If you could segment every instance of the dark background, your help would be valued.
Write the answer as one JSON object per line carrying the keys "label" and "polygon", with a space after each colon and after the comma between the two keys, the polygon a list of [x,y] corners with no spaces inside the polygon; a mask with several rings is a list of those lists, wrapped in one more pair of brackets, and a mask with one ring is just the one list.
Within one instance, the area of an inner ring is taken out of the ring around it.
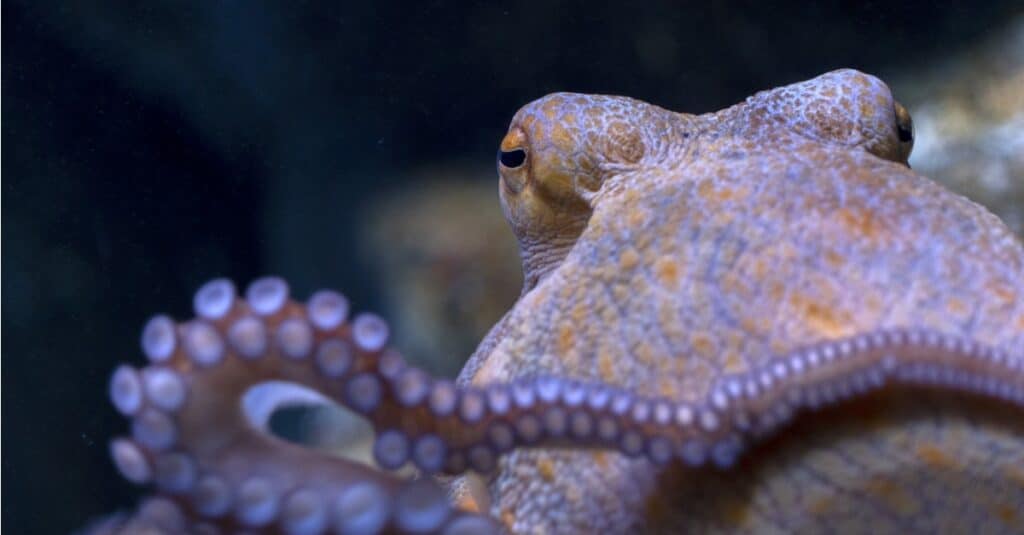
{"label": "dark background", "polygon": [[959,4],[864,2],[797,4],[710,2],[699,9],[674,2],[636,2],[630,7],[593,2],[405,3],[193,1],[75,3],[3,2],[2,317],[3,524],[14,533],[66,533],[94,515],[129,505],[139,492],[117,478],[105,454],[107,438],[127,428],[105,400],[108,374],[119,360],[141,362],[136,339],[144,319],[160,310],[185,318],[193,289],[210,277],[224,274],[242,283],[268,271],[286,276],[299,296],[321,285],[343,289],[360,308],[374,308],[379,282],[354,253],[356,218],[364,199],[402,188],[406,169],[455,158],[489,163],[511,116],[520,105],[556,89],[631,95],[675,110],[701,112],[720,108],[759,90],[847,66],[883,75],[939,60],[965,44],[983,37],[1021,9],[1018,2]]}

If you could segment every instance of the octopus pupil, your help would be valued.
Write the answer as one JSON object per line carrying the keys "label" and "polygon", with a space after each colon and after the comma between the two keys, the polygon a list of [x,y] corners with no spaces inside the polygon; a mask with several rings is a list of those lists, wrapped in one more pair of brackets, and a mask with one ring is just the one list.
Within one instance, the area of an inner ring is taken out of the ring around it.
{"label": "octopus pupil", "polygon": [[510,151],[499,151],[499,160],[502,165],[506,167],[513,168],[519,167],[525,161],[526,155],[525,151],[522,148]]}
{"label": "octopus pupil", "polygon": [[898,139],[902,142],[907,142],[912,141],[913,137],[913,133],[911,129],[900,123],[897,127]]}

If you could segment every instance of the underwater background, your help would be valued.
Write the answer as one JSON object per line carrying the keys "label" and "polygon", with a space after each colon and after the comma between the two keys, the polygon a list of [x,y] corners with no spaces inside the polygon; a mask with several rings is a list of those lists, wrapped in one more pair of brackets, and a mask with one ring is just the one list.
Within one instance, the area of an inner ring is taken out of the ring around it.
{"label": "underwater background", "polygon": [[1024,7],[1019,2],[931,3],[846,2],[803,4],[638,2],[634,5],[593,2],[409,3],[165,1],[76,4],[8,1],[3,3],[2,324],[2,523],[14,533],[66,533],[97,515],[132,505],[141,492],[119,478],[107,457],[107,440],[128,428],[107,402],[107,380],[117,361],[141,362],[138,331],[152,313],[189,317],[192,293],[204,280],[227,275],[241,285],[267,272],[284,276],[300,298],[320,287],[339,288],[359,310],[376,310],[396,324],[396,343],[410,358],[439,373],[454,375],[485,331],[517,297],[520,279],[516,246],[500,215],[493,162],[497,145],[517,107],[549,92],[561,90],[629,95],[677,111],[702,112],[720,109],[762,89],[797,81],[844,66],[881,76],[910,110],[918,128],[913,167],[990,207],[1020,234],[1024,228]]}

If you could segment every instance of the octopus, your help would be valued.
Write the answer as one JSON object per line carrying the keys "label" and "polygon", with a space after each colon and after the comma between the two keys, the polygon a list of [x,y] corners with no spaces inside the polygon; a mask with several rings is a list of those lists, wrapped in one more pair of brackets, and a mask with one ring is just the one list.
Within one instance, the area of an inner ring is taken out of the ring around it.
{"label": "octopus", "polygon": [[[429,375],[388,346],[389,325],[374,313],[351,314],[348,299],[333,290],[318,291],[303,302],[291,299],[286,281],[272,276],[253,281],[242,293],[227,279],[212,279],[194,295],[195,318],[180,322],[157,314],[141,330],[145,366],[120,365],[108,384],[113,407],[130,419],[130,434],[110,441],[111,459],[125,479],[157,489],[134,514],[115,516],[92,528],[95,533],[140,532],[342,534],[400,533],[847,532],[1024,532],[1024,246],[995,215],[910,170],[907,162],[915,136],[910,116],[883,81],[855,70],[841,70],[755,95],[725,110],[701,115],[678,113],[627,97],[556,93],[530,103],[516,113],[497,154],[501,204],[520,246],[525,283],[518,301],[484,338],[456,381]],[[373,423],[377,469],[284,441],[267,432],[268,417],[282,405],[338,403]],[[414,466],[416,477],[400,477],[391,471]]]}

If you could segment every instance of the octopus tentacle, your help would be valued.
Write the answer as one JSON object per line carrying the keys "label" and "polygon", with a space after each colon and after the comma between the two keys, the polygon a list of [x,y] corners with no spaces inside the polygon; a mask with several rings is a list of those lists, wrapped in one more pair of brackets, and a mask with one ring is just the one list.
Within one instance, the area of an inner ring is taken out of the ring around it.
{"label": "octopus tentacle", "polygon": [[[442,469],[457,472],[466,466],[485,473],[494,467],[497,456],[519,447],[611,448],[629,456],[643,456],[660,465],[677,459],[694,466],[709,462],[724,469],[735,463],[745,443],[763,439],[803,410],[815,410],[888,385],[929,386],[990,396],[1024,407],[1024,355],[977,343],[970,339],[922,329],[891,329],[815,344],[769,359],[765,365],[743,374],[727,374],[715,382],[703,402],[682,402],[662,397],[653,397],[598,382],[584,382],[551,376],[521,378],[511,383],[496,383],[459,390],[452,410],[462,425],[457,428],[443,419],[435,423],[442,447],[454,458]],[[401,446],[404,455],[409,455],[406,441]],[[431,472],[429,467],[418,461],[419,468]],[[381,437],[390,444],[396,439]]]}
{"label": "octopus tentacle", "polygon": [[204,285],[194,297],[195,319],[178,325],[164,315],[148,321],[140,343],[151,364],[140,371],[124,364],[113,373],[109,392],[116,410],[132,418],[131,437],[112,440],[111,454],[121,473],[133,483],[153,483],[185,510],[184,516],[229,526],[272,528],[287,533],[374,533],[385,528],[414,533],[445,530],[496,531],[498,526],[485,517],[452,510],[440,489],[428,479],[407,482],[365,466],[320,454],[272,437],[265,430],[272,411],[284,404],[315,404],[333,400],[368,418],[377,432],[373,453],[380,467],[394,470],[412,461],[424,474],[492,471],[500,455],[519,447],[609,448],[661,464],[676,460],[695,466],[710,462],[722,468],[734,464],[745,443],[765,437],[802,410],[813,410],[889,384],[927,385],[999,397],[1024,408],[1024,355],[924,329],[890,329],[812,345],[772,358],[756,370],[719,377],[702,402],[688,402],[645,395],[601,383],[551,376],[527,377],[510,382],[460,388],[408,364],[387,346],[388,326],[380,317],[365,313],[348,320],[349,304],[340,293],[318,291],[304,305],[290,300],[284,280],[264,277],[250,285],[243,300],[223,278]]}
{"label": "octopus tentacle", "polygon": [[[277,439],[265,431],[272,411],[282,405],[322,403],[329,398],[371,418],[379,429],[403,416],[386,381],[406,367],[398,355],[385,347],[389,329],[381,318],[363,313],[348,321],[348,303],[342,295],[328,291],[316,292],[305,305],[289,300],[285,281],[266,277],[251,284],[241,299],[230,282],[222,278],[205,284],[194,296],[195,319],[177,324],[167,316],[155,316],[144,327],[140,344],[150,364],[141,370],[123,364],[112,375],[109,394],[116,409],[132,419],[130,438],[115,438],[109,446],[113,460],[126,479],[139,484],[154,483],[161,494],[171,499],[157,502],[175,507],[192,531],[204,526],[233,529],[254,529],[298,535],[326,533],[376,533],[384,530],[403,533],[483,533],[499,531],[498,524],[486,517],[452,509],[443,490],[430,479],[405,481],[386,473]],[[154,521],[144,508],[131,522],[160,527],[169,516]],[[385,461],[390,454],[385,448],[377,457]],[[378,442],[387,445],[385,431]]]}

